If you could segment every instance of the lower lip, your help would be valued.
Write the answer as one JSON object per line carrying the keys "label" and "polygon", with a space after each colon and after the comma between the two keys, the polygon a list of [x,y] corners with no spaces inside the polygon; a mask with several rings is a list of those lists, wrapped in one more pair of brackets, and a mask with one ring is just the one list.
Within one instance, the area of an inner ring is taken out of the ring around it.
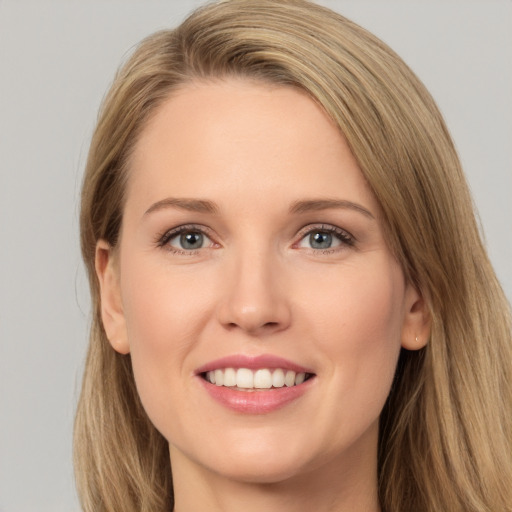
{"label": "lower lip", "polygon": [[222,386],[217,386],[210,383],[201,377],[198,377],[205,389],[210,395],[215,400],[222,405],[237,412],[248,414],[263,414],[272,412],[281,408],[300,398],[310,389],[315,378],[313,377],[300,384],[295,386],[253,391],[240,391]]}

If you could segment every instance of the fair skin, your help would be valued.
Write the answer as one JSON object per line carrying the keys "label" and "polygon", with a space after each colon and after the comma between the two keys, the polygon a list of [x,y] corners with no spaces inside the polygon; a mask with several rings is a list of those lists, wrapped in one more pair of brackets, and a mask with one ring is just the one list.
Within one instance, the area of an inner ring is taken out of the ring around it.
{"label": "fair skin", "polygon": [[[169,442],[177,512],[196,510],[223,511],[328,511],[377,512],[377,451],[378,419],[390,388],[400,348],[420,349],[427,337],[428,319],[421,295],[405,281],[401,268],[387,247],[378,205],[342,135],[313,101],[299,90],[234,79],[187,85],[174,92],[146,125],[132,155],[120,241],[114,251],[102,240],[97,245],[96,266],[101,287],[103,325],[115,351],[131,354],[138,392],[151,421]],[[229,371],[248,366],[251,379],[259,368],[267,378],[280,370],[299,379],[267,389],[246,388],[251,384],[218,385]]]}

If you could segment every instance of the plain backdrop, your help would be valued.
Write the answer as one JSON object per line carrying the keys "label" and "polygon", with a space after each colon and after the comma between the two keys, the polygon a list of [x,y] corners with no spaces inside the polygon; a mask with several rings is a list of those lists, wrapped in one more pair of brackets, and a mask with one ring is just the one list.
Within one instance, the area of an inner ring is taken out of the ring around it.
{"label": "plain backdrop", "polygon": [[[72,425],[86,345],[89,316],[88,290],[80,259],[77,222],[79,189],[89,142],[100,102],[119,64],[142,37],[158,29],[176,25],[200,1],[114,0],[66,0],[56,1],[0,0],[0,511],[5,512],[66,512],[78,510],[72,475],[71,452]],[[322,2],[371,30],[394,48],[427,85],[445,115],[466,171],[487,240],[490,255],[508,297],[512,299],[512,98],[512,2],[508,0],[406,0],[402,1],[334,0]]]}

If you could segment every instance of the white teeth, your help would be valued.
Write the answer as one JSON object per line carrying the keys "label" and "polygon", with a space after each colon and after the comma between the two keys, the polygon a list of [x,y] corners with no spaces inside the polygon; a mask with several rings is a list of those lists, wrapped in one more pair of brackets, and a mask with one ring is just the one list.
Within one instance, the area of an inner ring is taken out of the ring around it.
{"label": "white teeth", "polygon": [[214,374],[215,384],[218,386],[222,386],[223,384],[224,376],[224,372],[221,370],[215,370]]}
{"label": "white teeth", "polygon": [[236,386],[236,373],[234,369],[232,368],[226,368],[224,371],[224,386],[229,386],[227,387]]}
{"label": "white teeth", "polygon": [[236,386],[240,388],[254,388],[254,377],[253,372],[249,369],[243,368],[239,368],[236,373]]}
{"label": "white teeth", "polygon": [[285,377],[285,385],[288,387],[294,386],[295,382],[295,376],[296,376],[295,372],[291,371],[287,371]]}
{"label": "white teeth", "polygon": [[280,369],[276,369],[272,374],[272,386],[278,388],[283,387],[285,383],[285,378],[284,371]]}
{"label": "white teeth", "polygon": [[221,386],[244,389],[261,389],[280,388],[284,386],[290,387],[302,384],[306,378],[306,373],[303,372],[297,373],[291,370],[276,369],[272,370],[263,368],[254,371],[246,368],[240,368],[238,369],[230,368],[218,369],[207,372],[205,376],[207,381],[218,386]]}
{"label": "white teeth", "polygon": [[255,372],[254,377],[254,387],[262,389],[270,389],[272,386],[272,375],[269,369],[260,369]]}

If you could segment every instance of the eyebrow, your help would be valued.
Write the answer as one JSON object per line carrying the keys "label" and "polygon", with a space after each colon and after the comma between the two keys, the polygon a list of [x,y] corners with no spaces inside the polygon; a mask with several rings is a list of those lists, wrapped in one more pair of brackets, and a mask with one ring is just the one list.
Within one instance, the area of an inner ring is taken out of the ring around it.
{"label": "eyebrow", "polygon": [[361,213],[367,217],[375,220],[374,215],[369,210],[358,204],[347,200],[329,199],[313,199],[311,200],[307,200],[297,201],[292,204],[290,208],[290,213],[305,213],[313,211],[319,211],[329,209],[350,209]]}
{"label": "eyebrow", "polygon": [[[329,199],[312,199],[310,200],[302,200],[294,202],[288,211],[292,214],[300,214],[315,211],[320,211],[328,209],[350,209],[360,213],[371,219],[376,219],[370,211],[358,204],[347,200]],[[144,216],[148,215],[153,212],[168,208],[176,208],[194,212],[216,214],[219,210],[218,206],[212,201],[206,200],[187,198],[176,198],[170,197],[159,201],[150,206],[145,212]]]}
{"label": "eyebrow", "polygon": [[171,207],[181,209],[188,211],[203,213],[218,213],[218,208],[213,202],[206,200],[183,198],[174,198],[170,197],[159,201],[150,206],[145,212],[144,216],[159,210]]}

